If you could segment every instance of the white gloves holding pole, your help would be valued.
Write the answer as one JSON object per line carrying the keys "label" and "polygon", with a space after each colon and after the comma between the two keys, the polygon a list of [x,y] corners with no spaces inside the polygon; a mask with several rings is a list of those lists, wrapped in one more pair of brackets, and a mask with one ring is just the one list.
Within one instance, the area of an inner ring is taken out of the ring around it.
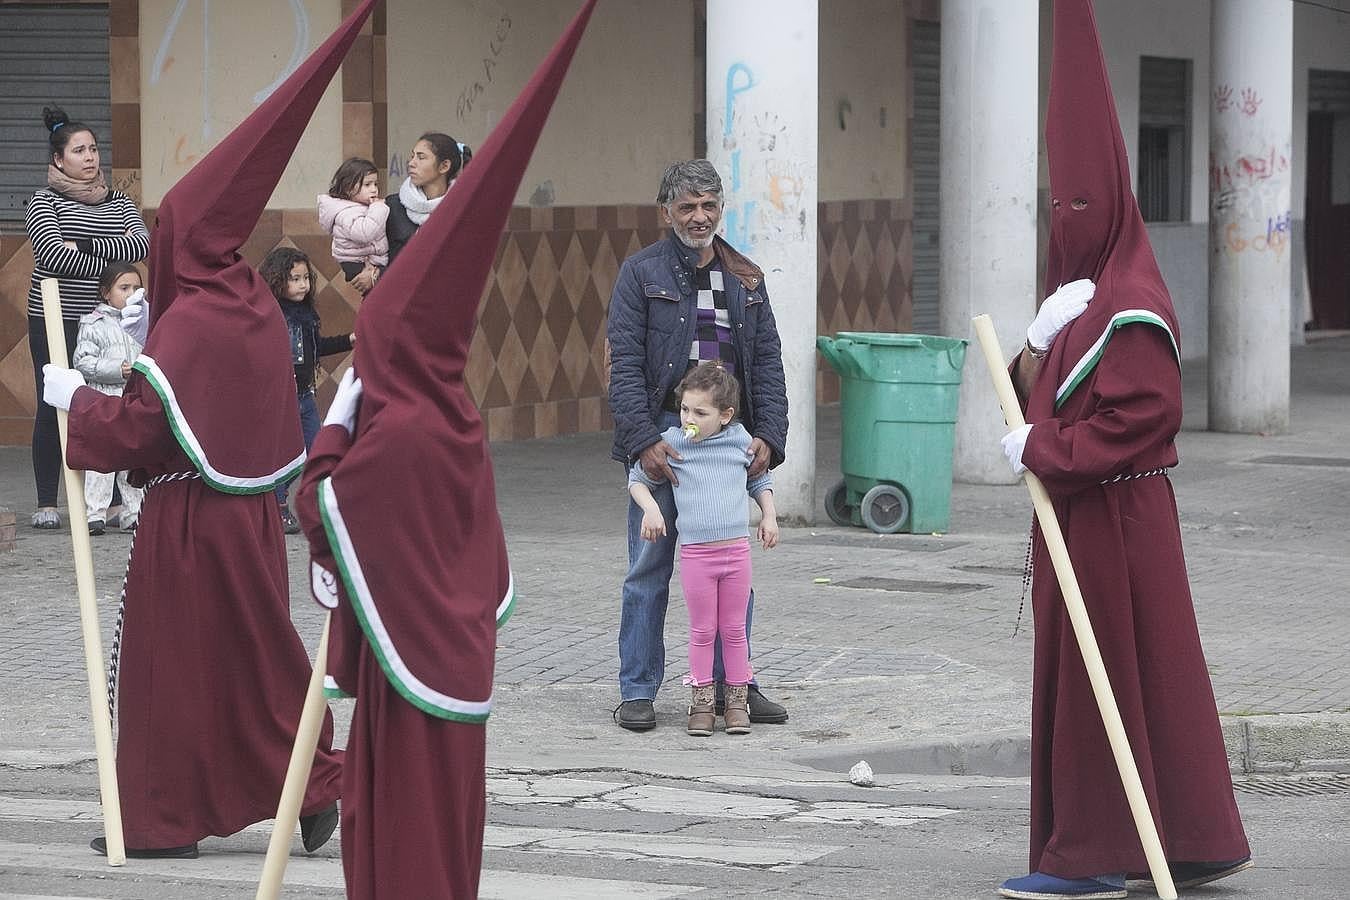
{"label": "white gloves holding pole", "polygon": [[362,383],[356,375],[354,368],[348,368],[340,381],[332,402],[323,422],[323,426],[340,425],[346,429],[349,435],[354,433],[357,412],[362,394]]}
{"label": "white gloves holding pole", "polygon": [[[1089,302],[1095,294],[1095,285],[1090,279],[1080,279],[1061,286],[1043,302],[1036,316],[1027,329],[1027,345],[1033,356],[1042,357],[1060,332],[1086,310]],[[1032,425],[1022,424],[1006,434],[999,440],[1015,477],[1027,472],[1027,467],[1023,464],[1022,456]]]}
{"label": "white gloves holding pole", "polygon": [[54,408],[66,411],[70,409],[73,395],[78,388],[85,386],[85,380],[79,371],[48,363],[43,366],[43,401]]}
{"label": "white gloves holding pole", "polygon": [[1031,424],[1023,424],[1004,435],[1001,439],[1002,448],[1015,476],[1021,475],[1027,471],[1027,467],[1022,463],[1022,456],[1028,435],[1032,428]]}

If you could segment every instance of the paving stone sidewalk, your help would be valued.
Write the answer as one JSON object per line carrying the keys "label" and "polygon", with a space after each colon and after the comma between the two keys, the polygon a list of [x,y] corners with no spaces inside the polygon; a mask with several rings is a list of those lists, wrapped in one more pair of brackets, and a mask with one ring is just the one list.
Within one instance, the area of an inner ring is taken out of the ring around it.
{"label": "paving stone sidewalk", "polygon": [[[754,661],[762,684],[793,711],[788,727],[756,729],[744,746],[797,759],[842,759],[867,746],[901,767],[918,765],[923,754],[937,767],[1027,734],[1032,626],[1028,610],[1015,637],[1030,508],[1023,486],[954,486],[950,534],[881,536],[827,524],[786,528],[779,550],[755,553]],[[1181,465],[1173,474],[1201,632],[1235,768],[1350,768],[1350,617],[1344,608],[1350,565],[1346,535],[1350,503],[1350,336],[1327,337],[1294,350],[1292,423],[1289,434],[1263,437],[1206,433],[1204,361],[1185,365],[1187,428],[1180,437]],[[594,749],[626,750],[608,712],[617,701],[615,636],[624,559],[624,482],[604,434],[504,444],[494,448],[499,498],[520,597],[518,612],[500,638],[493,742],[495,763],[508,765],[530,759],[583,760]],[[20,526],[15,551],[0,554],[0,616],[0,763],[48,765],[88,757],[88,709],[67,533],[28,529],[32,492],[28,449],[0,448],[0,505],[17,511]],[[113,531],[93,541],[105,645],[111,632],[129,538]],[[664,722],[676,723],[683,690],[685,622],[676,582],[667,627],[667,683],[658,704]],[[818,497],[838,478],[838,408],[818,410]],[[312,645],[321,615],[305,598],[303,539],[289,538],[295,621]]]}

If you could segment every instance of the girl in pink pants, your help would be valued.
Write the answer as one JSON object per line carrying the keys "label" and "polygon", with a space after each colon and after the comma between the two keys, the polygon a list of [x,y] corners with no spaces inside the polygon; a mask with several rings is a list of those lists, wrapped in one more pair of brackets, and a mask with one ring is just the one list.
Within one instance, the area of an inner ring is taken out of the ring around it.
{"label": "girl in pink pants", "polygon": [[[757,536],[767,550],[778,543],[778,528],[769,473],[748,478],[750,435],[733,419],[741,390],[735,377],[717,362],[704,362],[691,369],[679,386],[681,427],[668,429],[661,437],[676,452],[670,456],[671,480],[678,517],[681,580],[690,617],[689,657],[692,691],[687,733],[698,736],[711,736],[715,723],[715,687],[712,676],[714,640],[720,637],[725,674],[725,728],[730,735],[750,732],[747,693],[752,677],[745,629],[752,575],[745,495],[753,496],[763,512]],[[650,489],[662,483],[638,463],[630,471],[629,492],[643,512],[641,538],[653,541],[666,535],[667,524]]]}

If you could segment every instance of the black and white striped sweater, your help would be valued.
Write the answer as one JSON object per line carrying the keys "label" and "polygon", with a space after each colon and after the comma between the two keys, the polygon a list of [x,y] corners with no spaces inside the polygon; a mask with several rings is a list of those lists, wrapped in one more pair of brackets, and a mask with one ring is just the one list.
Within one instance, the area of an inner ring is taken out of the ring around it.
{"label": "black and white striped sweater", "polygon": [[[28,316],[43,316],[40,288],[41,279],[53,277],[59,278],[63,320],[74,321],[93,311],[99,300],[97,280],[109,261],[135,262],[146,258],[149,246],[149,233],[133,200],[121,192],[111,190],[104,201],[96,205],[84,204],[46,188],[36,191],[26,208],[25,225],[33,250],[35,262],[28,295]],[[65,246],[64,241],[76,242],[81,248],[72,249]]]}

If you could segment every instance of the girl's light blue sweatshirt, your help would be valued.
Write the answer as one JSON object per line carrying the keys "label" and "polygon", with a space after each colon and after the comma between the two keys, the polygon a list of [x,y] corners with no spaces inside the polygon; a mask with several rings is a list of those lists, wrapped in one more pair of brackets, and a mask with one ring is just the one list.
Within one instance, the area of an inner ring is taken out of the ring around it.
{"label": "girl's light blue sweatshirt", "polygon": [[[746,472],[752,459],[746,454],[752,439],[741,423],[732,423],[708,438],[696,441],[688,438],[679,427],[670,427],[661,437],[682,456],[681,460],[669,459],[670,464],[679,482],[673,489],[678,514],[677,531],[680,544],[697,544],[748,536],[746,496],[754,497],[773,485],[768,470],[751,479]],[[630,469],[629,483],[641,482],[655,489],[665,482],[649,478],[638,462]]]}

